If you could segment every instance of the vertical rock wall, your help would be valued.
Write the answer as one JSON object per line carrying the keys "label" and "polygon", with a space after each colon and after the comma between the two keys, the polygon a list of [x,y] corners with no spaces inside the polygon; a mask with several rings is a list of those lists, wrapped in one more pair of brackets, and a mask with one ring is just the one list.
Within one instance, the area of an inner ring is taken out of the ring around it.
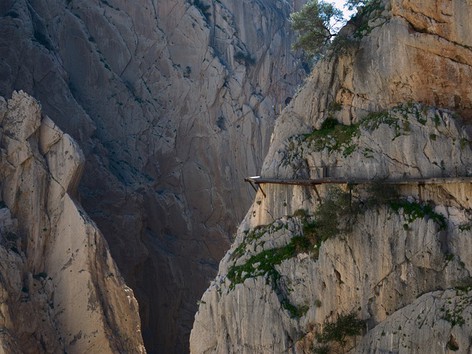
{"label": "vertical rock wall", "polygon": [[[420,186],[414,183],[396,188],[397,195],[392,196],[384,179],[405,181],[417,177],[471,177],[471,99],[469,86],[472,76],[469,16],[472,11],[471,1],[429,1],[418,3],[394,0],[377,2],[368,22],[351,21],[342,31],[349,35],[359,26],[370,29],[343,52],[320,61],[300,91],[277,119],[269,150],[260,173],[264,177],[275,179],[306,179],[318,177],[323,169],[333,177],[371,179],[379,182],[377,194],[368,185],[355,186],[349,199],[331,205],[329,188],[264,184],[239,227],[236,239],[220,264],[219,273],[202,298],[191,335],[191,353],[261,352],[298,353],[327,352],[374,353],[470,352],[472,281],[470,251],[470,182]],[[342,316],[350,313],[364,321],[359,335],[327,340],[327,332]],[[337,221],[326,238],[326,213]],[[332,206],[330,211],[323,210],[322,205]]]}
{"label": "vertical rock wall", "polygon": [[198,298],[215,273],[217,263],[229,245],[230,236],[250,203],[252,192],[243,182],[242,178],[259,170],[268,144],[275,116],[293,94],[304,73],[300,71],[300,64],[290,51],[291,36],[287,17],[301,2],[259,0],[251,1],[163,1],[147,0],[138,4],[123,0],[6,1],[0,5],[0,94],[8,96],[15,89],[22,89],[39,99],[46,113],[64,130],[80,143],[86,158],[84,177],[79,188],[83,205],[107,238],[113,255],[127,282],[134,290],[139,301],[145,341],[150,352],[186,352],[187,339]]}
{"label": "vertical rock wall", "polygon": [[14,92],[11,100],[0,99],[0,235],[2,306],[0,311],[2,332],[0,343],[4,353],[114,353],[119,352],[144,353],[137,303],[132,291],[125,284],[110,254],[107,244],[99,230],[74,199],[79,178],[83,169],[84,157],[76,142],[67,134],[63,133],[47,116],[42,116],[39,104],[27,94]]}

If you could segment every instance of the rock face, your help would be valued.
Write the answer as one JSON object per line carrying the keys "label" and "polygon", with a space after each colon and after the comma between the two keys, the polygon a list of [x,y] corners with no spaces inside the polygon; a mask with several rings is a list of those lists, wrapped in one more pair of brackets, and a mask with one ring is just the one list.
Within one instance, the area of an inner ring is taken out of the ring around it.
{"label": "rock face", "polygon": [[[348,352],[357,353],[408,353],[470,351],[472,277],[470,210],[470,183],[444,179],[435,184],[418,185],[413,178],[447,178],[471,175],[470,97],[466,84],[472,77],[469,22],[464,18],[472,13],[471,3],[428,1],[417,6],[410,1],[394,1],[384,3],[370,14],[369,33],[344,52],[320,62],[299,93],[278,118],[261,176],[277,179],[307,179],[324,177],[373,180],[372,184],[308,187],[300,185],[264,184],[238,230],[236,240],[221,262],[218,275],[202,297],[191,335],[191,353],[270,353]],[[340,333],[344,316],[349,314],[362,321],[357,332],[336,337],[334,328]],[[353,31],[354,21],[344,31]],[[388,181],[402,182],[392,187]]]}
{"label": "rock face", "polygon": [[66,132],[78,141],[86,157],[85,173],[79,188],[82,204],[107,238],[112,254],[128,284],[133,288],[139,301],[145,341],[150,352],[181,353],[188,350],[188,336],[198,299],[216,272],[217,263],[229,246],[230,236],[250,203],[252,193],[242,178],[260,169],[275,117],[284,103],[289,101],[304,74],[290,50],[291,37],[288,31],[288,15],[304,1],[249,1],[224,0],[212,2],[204,0],[146,1],[137,4],[125,0],[47,1],[7,0],[0,5],[0,93],[8,97],[14,89],[22,89],[39,100],[45,112]]}
{"label": "rock face", "polygon": [[22,92],[14,92],[12,98],[7,101],[0,97],[0,212],[1,316],[2,333],[0,343],[3,353],[114,353],[119,352],[144,353],[137,302],[131,289],[126,286],[111,256],[106,242],[98,229],[75,200],[77,185],[84,165],[84,157],[76,142],[67,134],[63,133],[48,116],[42,116],[40,106],[33,98]]}

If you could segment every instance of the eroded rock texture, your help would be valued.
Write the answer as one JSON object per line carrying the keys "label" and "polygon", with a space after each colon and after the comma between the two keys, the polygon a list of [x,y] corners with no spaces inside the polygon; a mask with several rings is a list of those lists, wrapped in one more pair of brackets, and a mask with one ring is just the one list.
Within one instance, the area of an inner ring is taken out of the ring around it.
{"label": "eroded rock texture", "polygon": [[137,302],[131,289],[126,286],[110,254],[107,243],[98,229],[75,200],[77,185],[84,163],[84,156],[77,144],[68,134],[64,134],[48,117],[42,115],[39,104],[24,92],[14,92],[12,98],[7,101],[0,97],[0,239],[1,289],[1,335],[0,344],[2,353],[115,353],[119,352],[144,353]]}
{"label": "eroded rock texture", "polygon": [[[413,178],[470,176],[472,157],[470,129],[471,98],[468,83],[472,77],[469,21],[464,18],[472,13],[470,1],[428,1],[418,5],[412,2],[393,0],[372,12],[368,33],[343,53],[319,62],[302,89],[277,120],[270,148],[260,176],[279,179],[304,179],[326,177],[377,180],[373,185],[360,185],[335,203],[333,195],[351,190],[348,185],[335,192],[325,185],[316,187],[264,184],[239,228],[235,242],[220,264],[219,273],[202,298],[191,335],[191,353],[270,353],[350,352],[355,353],[408,353],[470,351],[471,275],[470,183],[459,182],[428,185],[404,184],[393,187],[381,182],[387,180],[407,181]],[[328,323],[336,323],[338,316],[351,313],[365,321],[358,336],[347,336],[341,340],[322,340]],[[322,208],[324,203],[344,212],[333,226],[325,217],[336,213]],[[353,31],[356,24],[351,22],[343,31]]]}
{"label": "eroded rock texture", "polygon": [[304,1],[250,1],[164,1],[148,0],[137,3],[123,0],[57,0],[51,1],[7,0],[0,3],[0,93],[8,97],[15,88],[25,90],[40,101],[45,112],[66,132],[75,138],[83,149],[87,163],[80,189],[82,203],[107,238],[113,255],[127,282],[134,290],[139,301],[145,341],[150,352],[179,353],[188,350],[188,336],[198,299],[216,272],[217,263],[229,245],[229,238],[250,203],[251,189],[243,183],[243,178],[259,170],[269,143],[274,117],[291,97],[303,74],[291,52],[288,15]]}

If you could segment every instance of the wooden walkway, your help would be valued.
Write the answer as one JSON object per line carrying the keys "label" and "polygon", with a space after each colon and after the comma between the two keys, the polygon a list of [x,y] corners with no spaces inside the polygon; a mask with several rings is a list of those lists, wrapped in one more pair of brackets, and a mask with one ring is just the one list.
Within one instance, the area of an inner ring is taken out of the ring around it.
{"label": "wooden walkway", "polygon": [[[325,184],[344,184],[353,185],[372,184],[401,185],[417,185],[421,186],[425,185],[463,183],[472,183],[472,177],[443,177],[421,178],[409,178],[407,177],[399,179],[385,179],[381,180],[377,179],[348,178],[336,177],[326,177],[314,179],[288,179],[266,178],[260,176],[246,177],[245,181],[250,183],[253,188],[257,191],[256,185],[267,184],[299,185],[302,186],[315,186]],[[261,187],[262,194],[266,196],[264,192]]]}
{"label": "wooden walkway", "polygon": [[258,185],[259,184],[274,184],[297,185],[304,185],[308,186],[312,185],[331,184],[350,184],[354,185],[363,184],[374,184],[376,183],[394,185],[403,185],[414,184],[418,185],[435,184],[469,183],[472,183],[472,177],[444,177],[422,178],[412,178],[390,179],[386,179],[382,180],[376,179],[349,178],[333,177],[328,177],[313,179],[288,179],[266,178],[258,176],[254,176],[245,178],[245,181]]}

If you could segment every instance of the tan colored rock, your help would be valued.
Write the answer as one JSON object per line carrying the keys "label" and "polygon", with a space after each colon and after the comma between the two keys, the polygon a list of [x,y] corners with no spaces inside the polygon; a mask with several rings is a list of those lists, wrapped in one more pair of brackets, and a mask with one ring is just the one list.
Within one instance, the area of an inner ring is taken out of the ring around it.
{"label": "tan colored rock", "polygon": [[[399,196],[418,208],[421,203],[430,203],[431,211],[417,214],[406,207],[395,210],[389,203],[371,206],[367,186],[355,186],[351,201],[362,200],[356,221],[351,227],[302,252],[296,248],[300,237],[308,234],[300,208],[315,216],[320,202],[328,194],[327,186],[312,187],[264,184],[240,226],[234,243],[220,264],[219,273],[202,298],[192,331],[190,344],[192,353],[264,352],[307,353],[324,344],[317,342],[317,334],[322,333],[326,321],[335,322],[338,315],[352,312],[365,321],[362,336],[347,338],[345,348],[335,343],[327,343],[332,350],[352,353],[389,352],[408,353],[470,351],[470,345],[470,217],[470,183],[421,185],[413,184],[397,187]],[[458,1],[442,2],[432,0],[419,5],[409,1],[386,2],[380,19],[371,22],[373,31],[361,40],[358,47],[318,63],[302,89],[277,120],[269,151],[260,174],[264,177],[296,179],[317,178],[327,172],[329,177],[409,180],[416,177],[454,177],[471,175],[470,112],[472,105],[468,84],[472,77],[471,62],[469,23],[464,16],[472,11],[471,3]],[[352,125],[337,136],[326,131],[316,133],[327,117]],[[321,226],[315,223],[312,227],[316,236]]]}
{"label": "tan colored rock", "polygon": [[354,352],[361,353],[389,351],[411,353],[421,353],[427,348],[432,352],[438,353],[469,352],[471,348],[469,338],[471,329],[471,325],[469,320],[471,315],[470,290],[450,290],[432,292],[421,296],[411,304],[392,314],[388,319],[368,333],[359,344]]}
{"label": "tan colored rock", "polygon": [[[453,109],[458,112],[466,119],[471,118],[472,97],[466,85],[456,83],[470,82],[472,75],[470,22],[466,18],[470,17],[471,8],[470,3],[462,1],[429,1],[420,5],[407,1],[383,1],[385,10],[377,16],[378,20],[370,22],[371,33],[363,38],[345,54],[320,63],[306,82],[304,87],[285,114],[303,117],[306,124],[317,127],[328,114],[328,106],[335,102],[342,104],[342,109],[336,116],[347,124],[363,117],[369,112],[387,109],[406,102],[419,102],[438,107]],[[275,134],[280,134],[285,130],[280,128]],[[313,95],[315,91],[320,93]]]}
{"label": "tan colored rock", "polygon": [[[470,282],[470,257],[468,253],[470,236],[469,218],[471,186],[465,182],[447,185],[407,186],[397,187],[400,195],[412,201],[427,201],[433,205],[435,215],[442,215],[448,224],[441,224],[439,217],[427,214],[412,217],[405,211],[396,212],[389,206],[362,207],[351,230],[330,238],[308,254],[296,252],[275,266],[277,283],[273,281],[262,258],[252,266],[257,271],[242,282],[232,280],[230,274],[238,267],[245,267],[246,275],[253,258],[267,252],[275,253],[287,248],[293,238],[304,234],[303,221],[295,216],[300,208],[316,215],[319,195],[323,198],[328,188],[319,185],[316,190],[302,186],[262,185],[265,196],[259,191],[253,206],[240,226],[235,242],[220,264],[219,274],[201,300],[191,337],[191,351],[195,353],[212,352],[285,352],[308,353],[316,342],[316,334],[326,320],[334,321],[337,315],[355,311],[359,318],[367,320],[368,338],[374,338],[380,327],[401,342],[403,337],[395,337],[399,333],[408,333],[409,346],[421,353],[435,329],[423,334],[408,327],[411,333],[394,330],[405,325],[397,320],[391,321],[389,316],[413,303],[419,295],[441,289],[459,287]],[[307,174],[318,164],[333,167],[331,177],[387,178],[401,180],[410,177],[439,176],[434,172],[466,175],[472,153],[470,144],[451,144],[468,138],[463,127],[448,112],[427,108],[416,111],[420,106],[413,105],[407,110],[395,109],[388,113],[392,119],[368,129],[359,126],[359,135],[337,149],[330,149],[328,145],[320,151],[299,139],[280,147],[281,159],[273,164],[276,176],[297,177],[299,162],[303,162]],[[437,328],[445,331],[438,345],[445,348],[451,332],[460,347],[469,347],[461,329],[454,329],[454,325],[444,323]],[[348,347],[355,353],[377,348],[377,343],[363,339],[359,348],[349,341]],[[364,186],[358,186],[352,197],[366,199],[369,194]],[[283,303],[291,303],[292,310],[305,309],[301,316],[294,316]],[[456,315],[466,318],[469,307],[461,306]],[[440,306],[432,308],[435,319],[440,319]],[[272,325],[267,327],[257,322],[261,318]],[[354,150],[346,155],[345,149],[352,143]],[[442,164],[434,160],[442,155],[445,160]],[[385,348],[385,341],[378,348]],[[437,135],[432,139],[433,130]]]}
{"label": "tan colored rock", "polygon": [[0,324],[2,328],[1,346],[4,353],[54,353],[58,352],[81,353],[144,353],[137,304],[132,291],[126,286],[109,252],[108,246],[99,230],[72,197],[79,179],[84,160],[81,150],[68,134],[64,134],[48,117],[42,118],[40,104],[23,92],[16,92],[8,102],[0,132],[1,160],[1,181],[0,235],[1,291]]}
{"label": "tan colored rock", "polygon": [[[138,3],[123,0],[27,2],[6,0],[0,7],[0,48],[5,48],[0,65],[0,95],[10,96],[13,89],[23,89],[39,100],[46,114],[66,133],[79,143],[87,160],[80,190],[82,203],[104,234],[123,275],[140,300],[145,340],[152,350],[163,353],[182,353],[188,350],[188,336],[198,300],[216,271],[217,263],[229,246],[230,238],[251,202],[252,190],[242,180],[260,169],[276,116],[293,95],[305,72],[301,68],[301,62],[291,51],[291,35],[287,18],[292,10],[300,7],[304,0],[277,1],[269,0],[241,2],[236,0],[208,1],[145,1]],[[43,133],[42,151],[48,151],[54,140],[54,127],[48,126]]]}

